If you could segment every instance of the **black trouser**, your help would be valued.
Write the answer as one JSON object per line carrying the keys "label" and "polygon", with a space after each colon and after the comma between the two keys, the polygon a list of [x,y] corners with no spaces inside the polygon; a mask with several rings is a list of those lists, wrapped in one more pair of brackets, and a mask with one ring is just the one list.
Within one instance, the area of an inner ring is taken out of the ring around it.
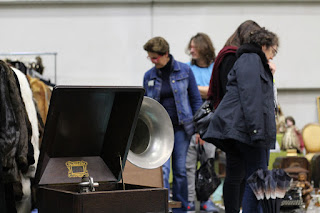
{"label": "black trouser", "polygon": [[223,190],[223,196],[225,208],[225,213],[239,213],[240,209],[245,186],[245,177],[246,175],[244,161],[239,160],[240,156],[240,152],[238,150],[234,150],[235,148],[234,141],[226,141],[230,147],[226,153],[226,176],[224,181]]}
{"label": "black trouser", "polygon": [[246,184],[246,179],[252,174],[259,169],[266,170],[268,165],[269,157],[269,149],[266,148],[250,146],[246,144],[237,141],[231,140],[225,141],[228,147],[226,154],[226,175],[223,192],[224,194],[224,201],[226,213],[238,213],[241,205],[242,204],[243,213],[257,213],[262,211],[259,205],[258,201],[255,196],[248,184]]}

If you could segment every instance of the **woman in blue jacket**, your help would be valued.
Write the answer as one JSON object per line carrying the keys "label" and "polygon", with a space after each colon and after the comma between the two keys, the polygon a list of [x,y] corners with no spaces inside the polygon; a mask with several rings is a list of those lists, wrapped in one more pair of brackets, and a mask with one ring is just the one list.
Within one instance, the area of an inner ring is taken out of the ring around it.
{"label": "woman in blue jacket", "polygon": [[[247,179],[253,172],[259,169],[267,169],[270,148],[274,147],[276,139],[275,112],[273,85],[273,76],[269,67],[268,62],[276,55],[278,47],[278,37],[273,33],[264,28],[252,32],[249,38],[249,43],[242,45],[236,52],[237,60],[228,75],[227,91],[220,104],[217,108],[211,121],[208,130],[202,139],[218,145],[222,143],[228,150],[226,153],[228,163],[236,163],[241,166],[237,167],[239,174],[245,171]],[[243,212],[248,213],[259,213],[258,202],[249,186],[246,183],[242,204]]]}
{"label": "woman in blue jacket", "polygon": [[[146,72],[144,76],[144,80],[143,84],[145,89],[145,95],[154,99],[162,104],[170,116],[174,130],[174,148],[172,154],[173,184],[172,188],[173,200],[181,201],[183,207],[179,209],[173,209],[173,212],[186,212],[188,204],[188,197],[186,169],[186,158],[191,136],[194,134],[193,115],[198,109],[202,103],[201,97],[193,73],[188,65],[175,60],[171,54],[169,54],[169,45],[165,39],[161,37],[154,37],[147,42],[144,46],[144,50],[148,52],[148,57],[155,66]],[[169,189],[170,158],[163,166],[163,170],[164,186]]]}

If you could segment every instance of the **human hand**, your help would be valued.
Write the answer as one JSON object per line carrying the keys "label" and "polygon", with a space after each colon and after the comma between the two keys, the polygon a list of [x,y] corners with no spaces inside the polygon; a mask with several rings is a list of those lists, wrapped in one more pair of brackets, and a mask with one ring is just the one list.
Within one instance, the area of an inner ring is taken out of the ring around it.
{"label": "human hand", "polygon": [[199,133],[196,133],[195,138],[196,136],[195,141],[197,145],[199,142],[200,145],[204,145],[205,141],[201,139]]}
{"label": "human hand", "polygon": [[272,75],[274,75],[276,70],[276,65],[271,61],[268,62],[269,66],[269,67],[272,73]]}

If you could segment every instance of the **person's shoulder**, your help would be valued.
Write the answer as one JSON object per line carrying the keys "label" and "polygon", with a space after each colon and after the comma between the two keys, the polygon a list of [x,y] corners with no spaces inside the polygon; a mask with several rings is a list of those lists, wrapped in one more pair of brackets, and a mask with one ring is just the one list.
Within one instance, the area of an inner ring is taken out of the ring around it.
{"label": "person's shoulder", "polygon": [[234,64],[234,68],[237,69],[241,67],[244,68],[246,68],[247,71],[252,70],[253,70],[262,64],[261,60],[258,54],[254,53],[244,53],[238,58]]}
{"label": "person's shoulder", "polygon": [[261,57],[256,53],[250,52],[252,53],[244,53],[238,58],[242,58],[240,57],[247,59],[256,59]]}
{"label": "person's shoulder", "polygon": [[221,63],[221,65],[222,67],[230,65],[233,65],[237,60],[237,58],[235,54],[227,54],[223,59]]}
{"label": "person's shoulder", "polygon": [[242,54],[238,59],[237,62],[240,63],[249,63],[256,62],[260,61],[260,58],[258,54],[254,53],[246,53]]}
{"label": "person's shoulder", "polygon": [[208,66],[208,68],[212,69],[214,65],[214,62],[213,62]]}
{"label": "person's shoulder", "polygon": [[155,72],[153,71],[157,68],[153,67],[151,68],[145,72],[144,76],[150,76],[152,72]]}
{"label": "person's shoulder", "polygon": [[228,54],[222,59],[225,60],[236,60],[237,59],[236,54]]}
{"label": "person's shoulder", "polygon": [[188,64],[175,60],[175,65],[179,65],[177,66],[181,69],[179,70],[191,70],[190,66]]}
{"label": "person's shoulder", "polygon": [[192,64],[190,61],[185,63],[193,72],[196,68],[196,65]]}
{"label": "person's shoulder", "polygon": [[180,65],[185,67],[189,67],[188,62],[186,63],[175,60],[175,62],[176,62]]}
{"label": "person's shoulder", "polygon": [[152,66],[149,70],[146,71],[148,72],[156,72],[157,69],[156,66]]}

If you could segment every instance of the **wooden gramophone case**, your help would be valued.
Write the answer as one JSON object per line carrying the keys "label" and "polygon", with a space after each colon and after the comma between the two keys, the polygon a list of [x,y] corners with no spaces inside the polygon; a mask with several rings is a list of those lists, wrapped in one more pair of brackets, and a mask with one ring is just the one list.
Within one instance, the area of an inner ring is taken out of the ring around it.
{"label": "wooden gramophone case", "polygon": [[[168,212],[168,190],[161,188],[155,188],[129,184],[125,184],[125,191],[122,183],[119,183],[122,177],[122,171],[124,167],[135,129],[144,93],[144,89],[140,87],[90,87],[68,86],[59,86],[54,88],[50,104],[36,176],[38,209],[40,213],[65,213],[82,213],[86,212],[95,213],[101,212],[120,213],[157,213]],[[94,178],[92,179],[99,184],[95,192],[79,193],[79,183],[84,174]]]}

